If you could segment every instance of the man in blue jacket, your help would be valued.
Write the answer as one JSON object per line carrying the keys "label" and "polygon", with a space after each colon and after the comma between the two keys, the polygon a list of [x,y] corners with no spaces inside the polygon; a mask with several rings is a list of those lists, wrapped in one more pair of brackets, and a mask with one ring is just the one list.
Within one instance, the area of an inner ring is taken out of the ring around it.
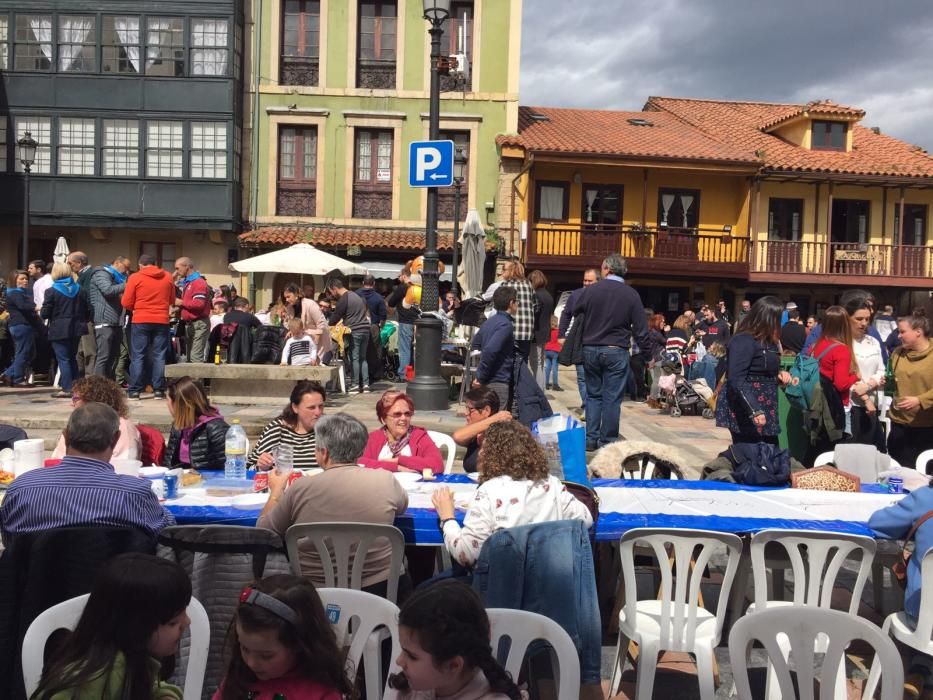
{"label": "man in blue jacket", "polygon": [[472,341],[472,349],[479,349],[481,353],[475,374],[474,386],[484,385],[496,392],[500,402],[500,410],[511,411],[513,395],[514,335],[514,315],[517,311],[517,294],[514,287],[499,286],[493,294],[493,307],[497,312],[484,322]]}
{"label": "man in blue jacket", "polygon": [[381,330],[387,318],[387,307],[385,299],[375,288],[375,278],[371,275],[365,275],[362,281],[362,287],[355,292],[366,302],[370,315],[371,342],[368,347],[371,355],[368,359],[368,363],[372,381],[382,378],[382,361],[383,349],[381,341]]}
{"label": "man in blue jacket", "polygon": [[618,440],[621,403],[633,340],[641,347],[649,347],[645,310],[638,293],[624,282],[623,277],[627,271],[627,264],[620,254],[612,254],[604,260],[601,269],[603,281],[598,284],[589,286],[581,295],[573,311],[574,317],[586,314],[582,339],[587,398],[585,406],[586,418],[586,449],[593,450]]}

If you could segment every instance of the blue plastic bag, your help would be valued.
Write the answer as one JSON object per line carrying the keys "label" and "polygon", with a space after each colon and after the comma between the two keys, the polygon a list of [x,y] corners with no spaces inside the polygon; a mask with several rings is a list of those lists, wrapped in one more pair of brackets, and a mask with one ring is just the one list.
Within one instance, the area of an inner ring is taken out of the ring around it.
{"label": "blue plastic bag", "polygon": [[542,446],[548,459],[550,473],[560,479],[589,486],[591,486],[587,472],[585,448],[585,429],[581,423],[571,416],[555,415],[535,422],[532,426],[532,432],[536,439]]}

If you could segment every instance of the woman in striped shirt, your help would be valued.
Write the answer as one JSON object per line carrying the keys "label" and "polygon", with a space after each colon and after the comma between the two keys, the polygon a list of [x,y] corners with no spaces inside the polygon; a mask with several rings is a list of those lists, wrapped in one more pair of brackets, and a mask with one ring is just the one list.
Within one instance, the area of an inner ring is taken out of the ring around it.
{"label": "woman in striped shirt", "polygon": [[325,389],[318,381],[302,380],[297,382],[291,393],[289,403],[280,415],[266,426],[248,457],[248,467],[267,471],[275,464],[274,451],[280,445],[288,445],[292,447],[294,469],[316,468],[314,425],[323,414],[326,397]]}

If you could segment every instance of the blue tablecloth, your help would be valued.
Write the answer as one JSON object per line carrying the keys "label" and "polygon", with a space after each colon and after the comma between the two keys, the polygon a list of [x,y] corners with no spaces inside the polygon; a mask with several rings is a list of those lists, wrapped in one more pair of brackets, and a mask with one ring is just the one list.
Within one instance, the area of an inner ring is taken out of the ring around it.
{"label": "blue tablecloth", "polygon": [[[867,535],[872,534],[865,523],[845,520],[779,520],[772,518],[740,518],[709,515],[673,515],[660,513],[640,514],[601,512],[596,531],[596,541],[616,541],[627,530],[640,527],[667,527],[703,529],[744,534],[770,528],[816,530]],[[255,526],[262,508],[245,510],[227,506],[181,506],[167,500],[166,507],[175,517],[178,524],[228,524]],[[596,479],[592,485],[599,488],[654,488],[733,491],[769,491],[775,489],[711,481],[677,480],[626,480]],[[422,545],[441,545],[443,540],[437,526],[437,514],[432,508],[410,508],[395,520],[395,524],[403,533],[407,543]],[[465,474],[438,475],[437,481],[445,483],[472,483]],[[867,484],[862,487],[864,493],[888,493],[887,487],[875,484]],[[210,475],[204,478],[209,482],[223,475]],[[465,513],[457,511],[457,518],[461,523]]]}

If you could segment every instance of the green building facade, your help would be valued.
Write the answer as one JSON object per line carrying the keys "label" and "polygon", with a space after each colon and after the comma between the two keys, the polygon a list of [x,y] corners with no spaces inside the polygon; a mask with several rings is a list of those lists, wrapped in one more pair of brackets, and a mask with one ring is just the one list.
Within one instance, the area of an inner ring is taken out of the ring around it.
{"label": "green building facade", "polygon": [[[428,138],[430,39],[420,0],[255,0],[252,54],[260,57],[247,86],[246,122],[259,128],[243,133],[254,153],[244,196],[251,230],[241,235],[241,247],[259,249],[306,241],[348,257],[401,259],[422,252],[427,192],[408,187],[408,143]],[[442,77],[441,138],[452,138],[469,158],[460,204],[461,222],[469,209],[476,209],[488,229],[495,227],[499,170],[496,135],[517,130],[521,0],[475,0],[452,3],[452,16],[445,25],[441,54],[458,57],[458,69]],[[439,195],[439,227],[442,252],[453,226],[454,189]]]}

